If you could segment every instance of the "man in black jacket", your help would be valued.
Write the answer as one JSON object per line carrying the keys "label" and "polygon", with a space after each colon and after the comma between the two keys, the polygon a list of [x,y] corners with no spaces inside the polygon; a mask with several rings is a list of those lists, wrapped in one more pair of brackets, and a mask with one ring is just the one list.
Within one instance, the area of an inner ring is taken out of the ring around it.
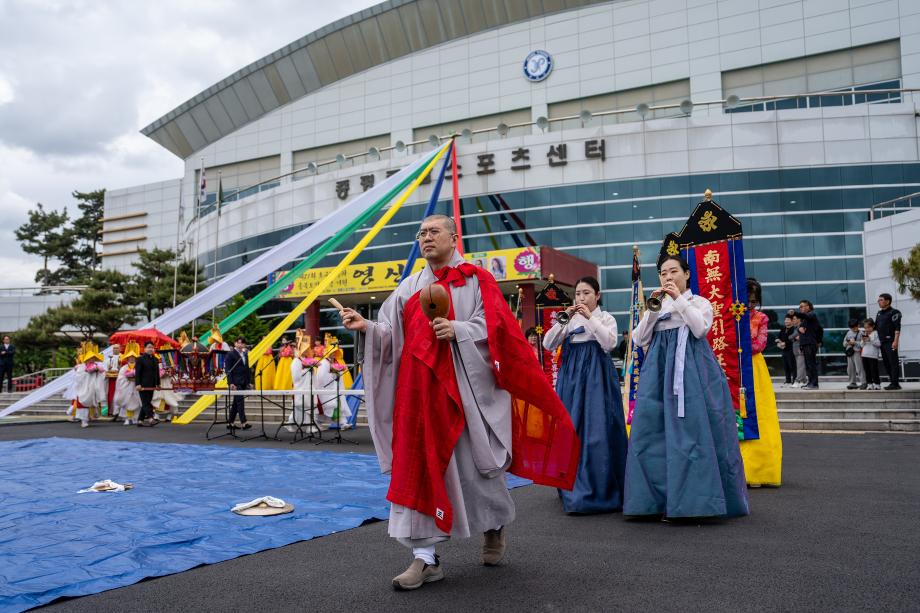
{"label": "man in black jacket", "polygon": [[877,301],[880,309],[877,313],[875,321],[879,339],[881,343],[881,352],[884,365],[889,378],[890,384],[884,388],[888,390],[900,390],[899,380],[900,368],[898,349],[901,331],[901,312],[891,307],[892,297],[889,293],[881,293]]}
{"label": "man in black jacket", "polygon": [[813,304],[807,300],[802,300],[797,314],[801,323],[799,329],[800,333],[799,342],[804,359],[808,381],[806,389],[818,389],[818,379],[817,356],[818,346],[823,335],[823,331],[814,312]]}
{"label": "man in black jacket", "polygon": [[154,419],[154,413],[152,405],[152,399],[155,389],[159,384],[159,362],[154,355],[155,347],[153,341],[147,341],[144,346],[144,353],[136,360],[135,369],[135,382],[141,401],[141,408],[138,426],[154,426],[159,422]]}
{"label": "man in black jacket", "polygon": [[3,381],[5,378],[8,382],[9,392],[13,392],[13,371],[15,352],[15,347],[11,342],[10,336],[5,335],[0,346],[0,393],[3,389]]}
{"label": "man in black jacket", "polygon": [[[248,355],[244,339],[240,337],[235,340],[234,349],[227,354],[225,361],[225,373],[230,390],[245,390],[249,388],[251,377],[251,373],[248,361]],[[242,429],[248,429],[252,426],[247,423],[245,412],[245,396],[233,396],[230,412],[228,428],[232,428],[238,413]]]}

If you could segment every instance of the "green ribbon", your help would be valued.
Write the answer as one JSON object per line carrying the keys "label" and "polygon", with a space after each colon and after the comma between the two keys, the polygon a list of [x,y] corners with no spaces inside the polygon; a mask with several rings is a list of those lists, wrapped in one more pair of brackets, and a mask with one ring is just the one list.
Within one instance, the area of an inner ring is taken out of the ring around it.
{"label": "green ribbon", "polygon": [[[295,266],[287,273],[238,309],[230,314],[217,325],[222,333],[226,333],[243,320],[281,292],[287,285],[290,279],[296,279],[315,265],[330,252],[344,242],[372,217],[385,207],[395,196],[401,192],[425,170],[427,165],[423,164],[384,195],[369,208],[358,216],[330,238],[306,258]],[[207,346],[211,335],[210,331],[201,337],[200,342]]]}

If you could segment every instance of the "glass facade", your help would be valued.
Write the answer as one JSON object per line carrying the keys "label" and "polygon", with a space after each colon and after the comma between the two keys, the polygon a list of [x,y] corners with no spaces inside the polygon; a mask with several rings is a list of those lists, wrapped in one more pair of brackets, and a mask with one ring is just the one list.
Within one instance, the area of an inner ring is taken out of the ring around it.
{"label": "glass facade", "polygon": [[[825,367],[836,371],[843,359],[840,343],[850,317],[865,317],[862,229],[872,205],[918,191],[920,163],[782,169],[689,175],[556,186],[462,199],[464,240],[467,251],[513,248],[526,242],[524,233],[501,205],[501,200],[519,218],[537,244],[550,246],[599,265],[604,307],[615,315],[621,330],[625,328],[629,297],[632,245],[640,246],[644,286],[656,285],[655,260],[664,234],[680,229],[707,187],[713,190],[717,202],[744,224],[746,273],[762,282],[764,310],[771,318],[771,330],[781,326],[783,313],[805,299],[812,301],[825,330]],[[405,258],[426,204],[404,205],[389,225],[359,257],[358,262],[393,260]],[[302,228],[292,227],[253,237],[220,247],[216,273],[223,275]],[[360,231],[325,259],[323,266],[332,266],[360,240]],[[213,252],[199,256],[208,276],[214,276]],[[448,200],[439,203],[438,212],[451,213]],[[771,340],[767,354],[776,353]]]}

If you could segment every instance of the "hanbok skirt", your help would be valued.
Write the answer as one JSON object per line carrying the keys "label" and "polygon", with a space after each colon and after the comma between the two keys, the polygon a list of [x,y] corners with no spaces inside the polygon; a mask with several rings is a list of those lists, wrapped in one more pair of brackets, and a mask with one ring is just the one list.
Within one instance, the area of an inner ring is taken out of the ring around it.
{"label": "hanbok skirt", "polygon": [[741,441],[740,446],[747,483],[753,485],[781,486],[782,444],[775,395],[767,366],[763,355],[759,353],[753,356],[754,381],[756,404],[756,413],[759,435],[759,439]]}
{"label": "hanbok skirt", "polygon": [[573,491],[560,491],[565,513],[598,513],[621,511],[623,504],[623,489],[627,452],[627,441],[621,392],[616,371],[610,358],[595,340],[577,343],[566,340],[563,347],[561,368],[557,380],[557,393],[568,411],[582,444],[580,460]]}
{"label": "hanbok skirt", "polygon": [[[277,374],[274,357],[270,355],[264,355],[260,357],[253,374],[254,380],[254,389],[271,390],[275,389],[274,385]],[[288,372],[292,363],[288,362]]]}
{"label": "hanbok skirt", "polygon": [[624,516],[663,515],[669,517],[733,517],[747,515],[749,511],[743,466],[739,448],[737,424],[727,381],[707,341],[689,335],[686,346],[684,377],[685,417],[678,417],[678,397],[673,391],[679,328],[655,332],[641,370],[637,398],[633,416],[626,471]]}
{"label": "hanbok skirt", "polygon": [[293,389],[293,383],[291,371],[291,366],[293,359],[290,357],[280,357],[275,370],[275,375],[272,389],[277,390],[289,390]]}

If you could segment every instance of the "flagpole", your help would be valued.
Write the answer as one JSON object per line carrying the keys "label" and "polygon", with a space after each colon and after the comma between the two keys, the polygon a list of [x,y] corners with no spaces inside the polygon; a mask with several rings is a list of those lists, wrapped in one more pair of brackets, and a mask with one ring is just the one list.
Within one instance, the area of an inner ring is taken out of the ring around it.
{"label": "flagpole", "polygon": [[[194,263],[194,272],[193,295],[197,295],[199,268],[200,242],[201,214],[202,197],[206,189],[206,183],[204,163],[204,158],[201,156],[196,199],[196,210],[195,214],[196,228]],[[197,315],[192,322],[192,337],[196,337]]]}
{"label": "flagpole", "polygon": [[[219,230],[223,195],[222,186],[221,171],[218,171],[217,213],[215,235],[214,254],[212,260],[213,264],[212,279],[216,279],[217,273],[217,269],[219,242]],[[212,308],[212,327],[216,322],[216,306]]]}
{"label": "flagpole", "polygon": [[180,237],[184,214],[183,203],[183,178],[180,178],[179,188],[180,186],[177,222],[177,230],[176,247],[174,265],[173,303],[172,304],[173,308],[175,308],[177,301],[177,290],[178,268],[180,252]]}

